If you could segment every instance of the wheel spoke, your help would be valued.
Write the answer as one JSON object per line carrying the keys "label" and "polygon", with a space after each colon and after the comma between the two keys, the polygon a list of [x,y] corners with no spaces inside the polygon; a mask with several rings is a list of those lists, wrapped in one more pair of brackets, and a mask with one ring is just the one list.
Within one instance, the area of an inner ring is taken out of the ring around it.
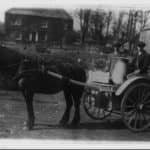
{"label": "wheel spoke", "polygon": [[138,94],[137,99],[139,103],[141,101],[142,97],[141,91],[142,91],[140,87],[139,86],[137,90]]}
{"label": "wheel spoke", "polygon": [[94,114],[95,114],[96,110],[96,109],[97,108],[93,107],[91,112]]}
{"label": "wheel spoke", "polygon": [[[146,87],[145,89],[144,87],[142,95],[142,100],[144,99],[146,91]],[[143,102],[144,101],[142,101],[142,102]]]}
{"label": "wheel spoke", "polygon": [[[92,119],[101,120],[110,115],[111,113],[110,107],[108,106],[107,105],[105,109],[105,106],[101,105],[103,106],[100,106],[100,102],[98,100],[99,96],[98,93],[99,95],[98,91],[96,94],[95,90],[90,89],[92,90],[88,92],[90,93],[87,93],[86,95],[86,92],[83,98],[84,98],[83,104],[85,111],[88,115],[88,116],[92,118]],[[105,110],[106,108],[106,112]]]}
{"label": "wheel spoke", "polygon": [[131,105],[132,106],[126,106],[126,109],[130,109],[135,108],[135,107]]}
{"label": "wheel spoke", "polygon": [[[137,95],[136,99],[135,97],[136,101],[137,102],[142,102],[142,104],[144,100],[145,102],[145,98],[146,94],[144,94],[148,91],[149,91],[147,87],[143,86],[145,87],[137,87],[137,88],[134,92],[134,96]],[[137,93],[136,94],[136,92],[137,92]]]}
{"label": "wheel spoke", "polygon": [[150,110],[146,109],[145,108],[144,113],[145,113],[149,115],[150,115]]}
{"label": "wheel spoke", "polygon": [[97,109],[99,108],[94,107],[94,112],[93,112],[96,116],[97,112]]}
{"label": "wheel spoke", "polygon": [[92,107],[90,107],[89,110],[90,113],[92,113],[94,108]]}
{"label": "wheel spoke", "polygon": [[149,92],[148,87],[144,87],[146,86],[142,87],[138,87],[138,98],[139,102],[143,102],[145,96],[147,92],[148,90]]}
{"label": "wheel spoke", "polygon": [[139,129],[140,129],[145,126],[146,121],[147,123],[146,118],[142,112],[137,113],[139,114]]}
{"label": "wheel spoke", "polygon": [[100,110],[99,108],[98,115],[99,117],[100,115]]}
{"label": "wheel spoke", "polygon": [[102,109],[100,107],[99,112],[99,117],[102,118]]}
{"label": "wheel spoke", "polygon": [[150,109],[150,105],[145,105],[144,108],[146,109]]}
{"label": "wheel spoke", "polygon": [[85,105],[88,110],[90,107],[89,103],[86,103]]}
{"label": "wheel spoke", "polygon": [[130,96],[132,97],[128,97],[128,102],[133,103],[131,104],[135,104],[136,100],[137,101],[134,96]]}
{"label": "wheel spoke", "polygon": [[90,96],[91,98],[90,94],[87,98],[87,103],[88,101],[89,106],[91,106],[91,103]]}
{"label": "wheel spoke", "polygon": [[144,126],[146,118],[144,117],[146,116],[142,116],[144,115],[140,112],[135,112],[135,118],[133,118],[134,124],[134,126],[133,124],[134,129],[140,129]]}
{"label": "wheel spoke", "polygon": [[143,119],[143,123],[147,123],[147,121],[146,117],[144,113],[141,113],[141,115]]}
{"label": "wheel spoke", "polygon": [[[134,114],[136,110],[135,109],[128,112],[125,112],[125,116],[128,117],[132,116]],[[127,115],[127,113],[128,113],[128,114]]]}
{"label": "wheel spoke", "polygon": [[89,96],[89,104],[92,108],[93,104],[93,96]]}
{"label": "wheel spoke", "polygon": [[149,121],[147,120],[146,115],[142,112],[141,111],[140,116],[141,116],[139,122],[140,120],[140,128],[147,126]]}
{"label": "wheel spoke", "polygon": [[150,122],[150,87],[149,83],[144,83],[140,82],[140,83],[133,84],[127,91],[124,96],[123,99],[121,107],[122,115],[123,115],[123,119],[125,123],[128,128],[134,131],[142,131],[146,129],[149,126]]}
{"label": "wheel spoke", "polygon": [[[148,95],[146,94],[148,90],[149,93],[149,91],[148,87],[146,91],[146,88],[143,89],[142,99],[142,103],[146,102],[145,101],[145,97]],[[150,96],[150,95],[149,94],[149,96]]]}
{"label": "wheel spoke", "polygon": [[142,103],[145,104],[150,104],[150,99],[149,101]]}
{"label": "wheel spoke", "polygon": [[144,96],[143,101],[144,104],[149,104],[150,102],[150,93],[148,93],[148,94]]}
{"label": "wheel spoke", "polygon": [[141,113],[137,113],[138,117],[138,126],[139,124],[138,128],[141,128],[142,124],[142,117]]}
{"label": "wheel spoke", "polygon": [[103,111],[103,115],[105,118],[105,113],[104,109],[102,109]]}
{"label": "wheel spoke", "polygon": [[95,108],[95,115],[98,116],[99,109],[97,108]]}
{"label": "wheel spoke", "polygon": [[135,117],[136,112],[134,112],[130,118],[129,117],[128,123],[131,127],[131,125]]}
{"label": "wheel spoke", "polygon": [[134,123],[134,128],[138,127],[137,126],[138,118],[138,114],[139,113],[135,112],[135,116]]}
{"label": "wheel spoke", "polygon": [[144,121],[148,121],[146,119],[146,117],[144,113],[141,113],[142,118],[143,116]]}

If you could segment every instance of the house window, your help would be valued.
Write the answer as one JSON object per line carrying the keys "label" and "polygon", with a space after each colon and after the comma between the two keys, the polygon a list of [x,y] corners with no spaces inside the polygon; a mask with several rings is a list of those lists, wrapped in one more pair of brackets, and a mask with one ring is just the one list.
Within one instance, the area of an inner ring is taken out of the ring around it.
{"label": "house window", "polygon": [[43,43],[44,42],[48,40],[48,36],[47,33],[43,32],[41,32],[40,35],[40,39]]}
{"label": "house window", "polygon": [[68,24],[64,24],[64,30],[68,30]]}
{"label": "house window", "polygon": [[22,40],[22,34],[20,33],[16,35],[16,40],[18,41]]}
{"label": "house window", "polygon": [[48,22],[44,21],[46,22],[42,22],[41,24],[41,28],[48,28]]}
{"label": "house window", "polygon": [[18,19],[13,20],[11,24],[11,25],[15,26],[19,26],[22,25],[22,21],[19,17]]}
{"label": "house window", "polygon": [[32,39],[32,33],[30,33],[29,36],[29,40],[31,43]]}
{"label": "house window", "polygon": [[47,34],[45,34],[44,41],[47,41],[48,38]]}

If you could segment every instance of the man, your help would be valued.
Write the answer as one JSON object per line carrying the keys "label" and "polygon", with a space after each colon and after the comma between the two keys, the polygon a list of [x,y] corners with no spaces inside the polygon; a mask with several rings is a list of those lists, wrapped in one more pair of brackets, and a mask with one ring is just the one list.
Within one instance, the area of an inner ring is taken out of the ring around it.
{"label": "man", "polygon": [[121,42],[118,42],[114,44],[115,49],[116,51],[114,52],[118,52],[116,54],[116,58],[114,57],[111,61],[110,75],[110,79],[109,82],[112,83],[118,84],[118,85],[123,83],[124,79],[126,75],[126,60],[122,57],[121,59],[120,54],[120,49],[122,45]]}
{"label": "man", "polygon": [[138,48],[136,57],[133,59],[132,63],[134,67],[134,73],[133,71],[132,75],[137,74],[143,74],[147,73],[150,62],[149,58],[150,59],[149,55],[145,50],[144,48],[146,44],[143,42],[139,42],[138,44]]}
{"label": "man", "polygon": [[120,51],[121,46],[122,46],[121,42],[117,41],[119,42],[115,42],[113,46],[114,46],[114,54],[117,55],[118,55],[118,54]]}

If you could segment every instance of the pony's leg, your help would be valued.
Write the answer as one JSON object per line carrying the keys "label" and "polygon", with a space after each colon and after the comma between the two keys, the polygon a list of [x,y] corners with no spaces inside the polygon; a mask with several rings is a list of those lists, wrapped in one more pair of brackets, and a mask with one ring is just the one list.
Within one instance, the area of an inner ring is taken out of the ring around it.
{"label": "pony's leg", "polygon": [[80,121],[80,109],[81,99],[84,89],[84,87],[73,86],[72,89],[72,93],[74,105],[75,110],[73,119],[71,123],[72,126],[76,126],[79,125]]}
{"label": "pony's leg", "polygon": [[81,104],[80,99],[81,98],[78,94],[77,92],[75,96],[75,94],[73,95],[74,103],[75,110],[73,119],[71,123],[72,126],[77,126],[80,122],[80,102]]}
{"label": "pony's leg", "polygon": [[66,125],[68,123],[70,115],[70,113],[73,103],[71,94],[69,88],[67,88],[64,90],[64,94],[66,103],[66,108],[64,113],[60,121],[61,126],[62,125]]}
{"label": "pony's leg", "polygon": [[33,94],[34,96],[33,92],[32,92],[29,90],[25,90],[24,89],[23,94],[25,98],[27,110],[28,119],[27,122],[27,128],[30,130],[32,130],[34,125],[34,119],[35,121],[33,106]]}

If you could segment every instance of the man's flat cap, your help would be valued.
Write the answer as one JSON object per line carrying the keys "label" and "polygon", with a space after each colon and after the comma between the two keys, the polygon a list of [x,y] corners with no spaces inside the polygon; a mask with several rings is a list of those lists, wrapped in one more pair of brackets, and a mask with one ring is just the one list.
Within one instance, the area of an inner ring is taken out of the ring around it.
{"label": "man's flat cap", "polygon": [[113,46],[118,48],[122,46],[121,42],[114,42]]}
{"label": "man's flat cap", "polygon": [[145,47],[146,45],[144,42],[140,41],[137,46],[141,48],[141,47]]}

